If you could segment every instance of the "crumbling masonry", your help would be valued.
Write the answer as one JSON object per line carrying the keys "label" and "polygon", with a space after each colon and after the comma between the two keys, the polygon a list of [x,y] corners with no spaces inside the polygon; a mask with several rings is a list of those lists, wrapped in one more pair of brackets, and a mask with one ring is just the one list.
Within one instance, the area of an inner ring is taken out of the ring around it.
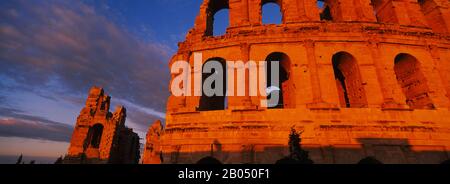
{"label": "crumbling masonry", "polygon": [[[291,127],[304,131],[302,135],[303,147],[308,150],[315,163],[356,163],[362,159],[371,156],[384,163],[439,163],[450,158],[450,2],[446,0],[324,0],[324,7],[319,8],[316,0],[205,0],[201,6],[194,28],[187,33],[186,41],[179,44],[179,50],[171,60],[169,66],[181,59],[193,63],[195,52],[201,52],[205,63],[212,59],[222,61],[282,61],[282,104],[269,110],[260,106],[260,97],[230,95],[226,100],[216,97],[178,97],[172,96],[168,99],[166,125],[163,129],[159,122],[149,131],[144,156],[144,163],[195,163],[202,158],[211,156],[224,163],[274,163],[288,154],[288,135]],[[262,6],[267,3],[279,4],[283,23],[266,25],[262,23]],[[213,36],[214,14],[223,9],[229,9],[230,23],[225,35]],[[192,71],[191,76],[201,71]],[[247,77],[245,85],[250,84]],[[178,75],[173,74],[172,79]]]}
{"label": "crumbling masonry", "polygon": [[103,164],[107,163],[120,164],[137,164],[140,158],[139,145],[139,136],[130,129],[125,126],[126,114],[126,109],[123,107],[117,107],[114,113],[109,112],[110,106],[110,101],[111,97],[107,96],[102,88],[94,87],[90,91],[86,103],[77,119],[67,156],[65,157],[63,162],[69,164]]}

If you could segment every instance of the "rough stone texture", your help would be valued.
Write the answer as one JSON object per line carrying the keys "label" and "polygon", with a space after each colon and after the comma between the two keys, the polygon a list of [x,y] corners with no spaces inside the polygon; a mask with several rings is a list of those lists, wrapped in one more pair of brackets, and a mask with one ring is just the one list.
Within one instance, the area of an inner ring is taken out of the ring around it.
{"label": "rough stone texture", "polygon": [[[315,0],[237,0],[221,1],[205,0],[201,7],[193,29],[187,34],[186,41],[179,44],[179,49],[170,62],[169,66],[180,60],[190,61],[193,65],[195,52],[202,52],[204,63],[211,58],[221,58],[228,61],[263,61],[274,53],[281,53],[289,57],[281,63],[289,75],[283,86],[283,108],[269,109],[261,107],[259,103],[260,97],[228,97],[228,108],[221,110],[198,110],[201,97],[168,97],[166,125],[160,139],[146,139],[151,142],[156,140],[163,158],[162,163],[195,163],[206,156],[212,156],[224,163],[273,163],[287,155],[289,130],[293,126],[303,131],[303,146],[308,150],[315,163],[358,163],[361,159],[372,156],[384,163],[439,163],[450,158],[450,114],[449,110],[450,78],[450,6],[447,0],[325,0],[325,9],[318,9]],[[281,6],[284,22],[280,25],[263,25],[261,19],[261,6],[268,2],[274,2]],[[230,26],[224,36],[211,37],[214,13],[223,8],[230,8]],[[339,80],[338,70],[345,76],[345,80]],[[202,71],[192,71],[192,77],[196,73]],[[151,159],[148,163],[159,163]],[[248,78],[244,85],[249,85]],[[346,87],[339,83],[346,82]],[[155,152],[155,146],[150,152]]]}
{"label": "rough stone texture", "polygon": [[129,164],[138,163],[140,158],[139,147],[139,136],[130,129],[125,126],[126,116],[126,109],[121,106],[116,108],[114,113],[109,112],[110,106],[110,101],[111,97],[107,96],[102,88],[94,87],[90,91],[86,102],[86,106],[82,109],[76,123],[68,153],[64,160],[64,163],[116,163]]}
{"label": "rough stone texture", "polygon": [[160,143],[160,139],[162,134],[163,128],[162,122],[158,120],[158,121],[154,122],[147,132],[146,140],[146,144],[144,150],[143,161],[141,162],[148,164],[162,164],[160,148],[161,147]]}

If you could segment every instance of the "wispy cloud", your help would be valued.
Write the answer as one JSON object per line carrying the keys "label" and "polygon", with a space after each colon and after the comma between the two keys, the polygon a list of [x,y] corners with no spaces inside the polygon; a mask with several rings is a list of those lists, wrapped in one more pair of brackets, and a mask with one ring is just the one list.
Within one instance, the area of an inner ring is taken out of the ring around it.
{"label": "wispy cloud", "polygon": [[73,128],[70,126],[62,123],[56,122],[40,117],[25,114],[21,111],[15,109],[7,108],[0,108],[0,137],[22,137],[27,138],[49,140],[53,141],[68,142],[70,141],[70,137],[72,133]]}
{"label": "wispy cloud", "polygon": [[72,128],[66,125],[62,124],[49,124],[37,121],[32,121],[20,119],[12,118],[0,118],[0,136],[5,137],[22,137],[27,138],[49,140],[54,141],[65,142],[69,142],[72,132]]}
{"label": "wispy cloud", "polygon": [[[164,119],[165,103],[168,96],[168,86],[169,77],[167,63],[169,56],[173,50],[163,44],[143,39],[127,30],[127,28],[116,22],[108,15],[97,9],[80,1],[43,0],[39,1],[19,0],[5,0],[0,2],[0,89],[0,136],[9,137],[19,137],[68,142],[72,133],[72,127],[64,123],[74,124],[76,122],[55,122],[46,117],[32,116],[33,112],[24,112],[14,103],[9,101],[9,97],[4,95],[13,95],[18,91],[28,91],[55,101],[79,105],[79,109],[74,109],[77,113],[82,108],[88,91],[91,86],[103,86],[106,92],[113,97],[112,102],[126,106],[128,110],[128,120],[139,130],[145,130],[155,119]],[[152,27],[145,27],[147,32],[151,32]]]}
{"label": "wispy cloud", "polygon": [[103,86],[108,93],[115,98],[125,99],[131,104],[135,104],[149,114],[157,115],[165,110],[165,100],[168,95],[167,85],[169,76],[166,64],[169,57],[168,48],[163,44],[145,42],[131,34],[123,27],[112,21],[108,17],[97,12],[95,8],[89,6],[79,1],[63,1],[51,0],[37,1],[16,0],[12,1],[2,1],[0,8],[0,59],[0,73],[11,78],[22,87],[45,94],[46,93],[75,94],[84,97],[89,88],[94,85]]}

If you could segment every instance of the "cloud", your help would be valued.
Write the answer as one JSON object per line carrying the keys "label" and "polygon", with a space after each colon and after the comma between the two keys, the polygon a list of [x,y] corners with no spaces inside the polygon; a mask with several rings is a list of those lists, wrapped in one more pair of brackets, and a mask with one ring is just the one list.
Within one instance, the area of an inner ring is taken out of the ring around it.
{"label": "cloud", "polygon": [[23,119],[7,118],[0,118],[0,136],[5,137],[21,137],[35,139],[39,139],[55,141],[62,142],[69,142],[73,129],[67,125],[61,124],[48,124],[40,122],[24,120]]}
{"label": "cloud", "polygon": [[73,128],[68,125],[62,123],[56,122],[40,117],[23,114],[19,110],[8,108],[4,108],[0,107],[0,137],[21,137],[26,138],[47,140],[63,142],[69,142],[72,134]]}
{"label": "cloud", "polygon": [[38,1],[16,0],[7,0],[0,3],[0,68],[0,74],[12,79],[22,88],[50,96],[54,93],[76,95],[85,98],[90,87],[95,85],[104,87],[107,93],[114,98],[123,99],[139,107],[150,116],[152,113],[157,116],[165,111],[165,102],[168,96],[168,88],[169,72],[166,64],[169,58],[168,47],[161,44],[142,41],[129,32],[125,27],[117,24],[108,16],[98,13],[95,8],[84,4],[80,1],[64,1],[50,0]]}

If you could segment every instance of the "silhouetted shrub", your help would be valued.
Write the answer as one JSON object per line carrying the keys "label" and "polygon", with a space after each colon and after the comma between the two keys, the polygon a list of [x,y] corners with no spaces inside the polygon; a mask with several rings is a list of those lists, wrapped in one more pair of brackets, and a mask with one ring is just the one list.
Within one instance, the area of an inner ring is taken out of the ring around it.
{"label": "silhouetted shrub", "polygon": [[207,157],[205,157],[199,160],[196,164],[207,165],[218,165],[223,164],[220,161],[213,157],[209,156]]}
{"label": "silhouetted shrub", "polygon": [[16,162],[16,164],[23,164],[22,159],[23,161],[23,155],[21,154]]}
{"label": "silhouetted shrub", "polygon": [[302,149],[301,144],[301,136],[300,138],[301,133],[299,133],[293,128],[291,128],[291,132],[289,136],[289,147],[290,155],[277,161],[276,164],[311,164],[315,163],[309,158],[309,152]]}
{"label": "silhouetted shrub", "polygon": [[358,164],[383,164],[382,162],[373,157],[367,157],[363,159],[358,162]]}

